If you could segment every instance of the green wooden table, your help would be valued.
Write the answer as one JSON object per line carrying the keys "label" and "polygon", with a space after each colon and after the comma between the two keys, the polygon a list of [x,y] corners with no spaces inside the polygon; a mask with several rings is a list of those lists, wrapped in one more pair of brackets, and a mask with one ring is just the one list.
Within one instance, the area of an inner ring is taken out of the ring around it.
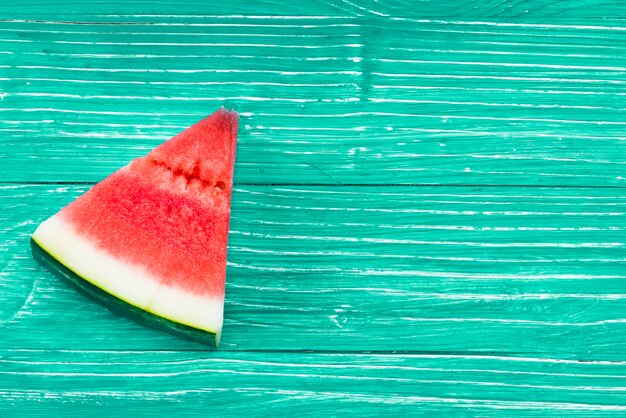
{"label": "green wooden table", "polygon": [[[626,5],[618,1],[489,0],[440,2],[317,0],[284,4],[275,0],[217,2],[136,0],[98,2],[25,0],[0,4],[0,416],[106,416],[125,410],[136,416],[288,414],[346,416],[453,413],[485,416],[626,414]],[[224,335],[218,352],[147,329],[91,303],[39,267],[30,256],[28,238],[38,224],[105,176],[224,104],[242,115],[232,212]]]}

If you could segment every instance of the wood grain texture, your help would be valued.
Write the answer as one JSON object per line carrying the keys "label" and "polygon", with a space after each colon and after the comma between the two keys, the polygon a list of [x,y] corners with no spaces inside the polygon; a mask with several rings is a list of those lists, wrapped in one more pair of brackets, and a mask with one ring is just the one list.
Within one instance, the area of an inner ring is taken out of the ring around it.
{"label": "wood grain texture", "polygon": [[267,353],[201,353],[157,351],[131,352],[107,351],[80,351],[4,350],[0,353],[0,404],[11,417],[16,409],[32,416],[41,416],[52,411],[75,415],[90,416],[121,407],[137,416],[171,413],[184,416],[204,414],[205,408],[242,414],[291,414],[296,407],[299,413],[308,416],[377,416],[390,413],[419,414],[455,414],[489,416],[531,415],[536,416],[559,416],[577,414],[588,416],[620,415],[626,408],[623,385],[626,370],[623,362],[580,362],[527,357],[489,357],[474,355],[406,355]]}
{"label": "wood grain texture", "polygon": [[124,18],[137,21],[149,21],[155,17],[166,16],[174,20],[196,18],[207,16],[283,16],[288,17],[304,15],[320,18],[326,17],[391,16],[454,17],[502,17],[527,19],[542,18],[550,20],[568,18],[591,18],[614,19],[626,17],[626,12],[620,0],[577,0],[565,1],[543,0],[496,0],[456,1],[450,4],[436,0],[421,0],[417,3],[407,0],[384,2],[377,0],[350,1],[346,0],[307,0],[288,4],[271,0],[260,0],[252,4],[237,1],[226,3],[207,2],[196,0],[170,1],[152,0],[133,0],[121,1],[101,0],[88,3],[72,0],[55,3],[63,6],[53,9],[48,1],[33,2],[26,0],[18,0],[0,5],[0,12],[13,18],[67,17],[84,21],[97,21],[112,17]]}
{"label": "wood grain texture", "polygon": [[[76,24],[59,19],[42,22],[7,20],[0,22],[0,78],[4,84],[2,106],[4,181],[97,181],[197,120],[222,103],[242,113],[236,181],[245,183],[368,184],[459,184],[625,186],[624,88],[626,69],[626,27],[601,22],[593,25],[577,23],[522,23],[514,19],[486,21],[376,17],[337,18],[251,19],[239,16],[178,19],[153,16],[150,25],[139,25],[112,15],[108,24]],[[25,158],[34,162],[29,170],[21,169]]]}
{"label": "wood grain texture", "polygon": [[[234,190],[230,239],[225,329],[222,341],[223,349],[477,351],[507,353],[538,353],[618,360],[626,347],[626,288],[625,259],[626,196],[615,196],[612,189],[542,189],[539,197],[535,188],[494,189],[460,188],[245,186]],[[135,349],[143,347],[182,348],[189,344],[130,323],[85,300],[41,269],[29,257],[28,237],[38,223],[84,191],[86,186],[8,185],[0,188],[3,217],[0,224],[8,266],[3,273],[3,329],[2,348],[112,348]],[[60,327],[46,327],[51,322],[59,323]],[[131,329],[135,338],[126,338]]]}
{"label": "wood grain texture", "polygon": [[[626,293],[626,120],[626,7],[619,1],[490,0],[443,2],[316,0],[288,3],[272,0],[223,2],[137,0],[84,2],[18,1],[0,3],[0,416],[100,416],[123,410],[137,416],[206,414],[209,407],[221,415],[320,415],[341,416],[416,415],[507,416],[623,416],[625,407]],[[222,105],[238,109],[241,119],[229,252],[225,329],[219,352],[145,328],[89,302],[36,265],[29,254],[28,237],[41,222],[105,176]]]}

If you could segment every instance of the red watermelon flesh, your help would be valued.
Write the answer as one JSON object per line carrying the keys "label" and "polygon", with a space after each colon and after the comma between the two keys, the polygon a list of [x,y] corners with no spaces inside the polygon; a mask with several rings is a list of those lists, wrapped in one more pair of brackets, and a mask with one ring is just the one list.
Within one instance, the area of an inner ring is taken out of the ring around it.
{"label": "red watermelon flesh", "polygon": [[215,334],[218,342],[222,326],[228,231],[238,120],[237,113],[221,109],[161,145],[144,157],[136,159],[104,180],[42,224],[33,235],[33,241],[67,268],[92,284],[134,306],[166,319]]}

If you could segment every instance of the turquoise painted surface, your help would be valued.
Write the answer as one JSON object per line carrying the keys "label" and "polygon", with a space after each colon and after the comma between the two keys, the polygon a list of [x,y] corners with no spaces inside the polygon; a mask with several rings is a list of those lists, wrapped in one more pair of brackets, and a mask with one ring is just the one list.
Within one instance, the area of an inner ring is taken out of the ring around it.
{"label": "turquoise painted surface", "polygon": [[[125,408],[137,415],[202,413],[209,403],[224,413],[367,415],[386,413],[488,415],[621,415],[626,407],[623,384],[626,343],[626,144],[625,140],[626,8],[620,2],[554,1],[411,2],[257,2],[253,11],[243,1],[215,4],[132,1],[89,4],[76,2],[0,4],[0,263],[0,404],[1,415],[101,415],[106,408]],[[36,225],[123,164],[140,155],[221,105],[237,108],[242,114],[230,239],[225,329],[219,352],[142,327],[92,304],[37,266],[29,254],[28,239]]]}

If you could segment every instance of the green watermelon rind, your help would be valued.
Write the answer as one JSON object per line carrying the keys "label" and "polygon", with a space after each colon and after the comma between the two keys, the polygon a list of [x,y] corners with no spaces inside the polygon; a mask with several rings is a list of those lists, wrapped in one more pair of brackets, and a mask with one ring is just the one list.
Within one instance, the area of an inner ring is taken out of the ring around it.
{"label": "green watermelon rind", "polygon": [[140,308],[117,296],[109,293],[87,278],[78,274],[66,266],[50,251],[32,237],[30,238],[31,250],[34,258],[53,274],[69,284],[87,297],[97,302],[109,310],[126,316],[139,323],[168,333],[177,337],[198,342],[215,348],[219,342],[217,333],[196,328],[155,314],[149,311]]}

